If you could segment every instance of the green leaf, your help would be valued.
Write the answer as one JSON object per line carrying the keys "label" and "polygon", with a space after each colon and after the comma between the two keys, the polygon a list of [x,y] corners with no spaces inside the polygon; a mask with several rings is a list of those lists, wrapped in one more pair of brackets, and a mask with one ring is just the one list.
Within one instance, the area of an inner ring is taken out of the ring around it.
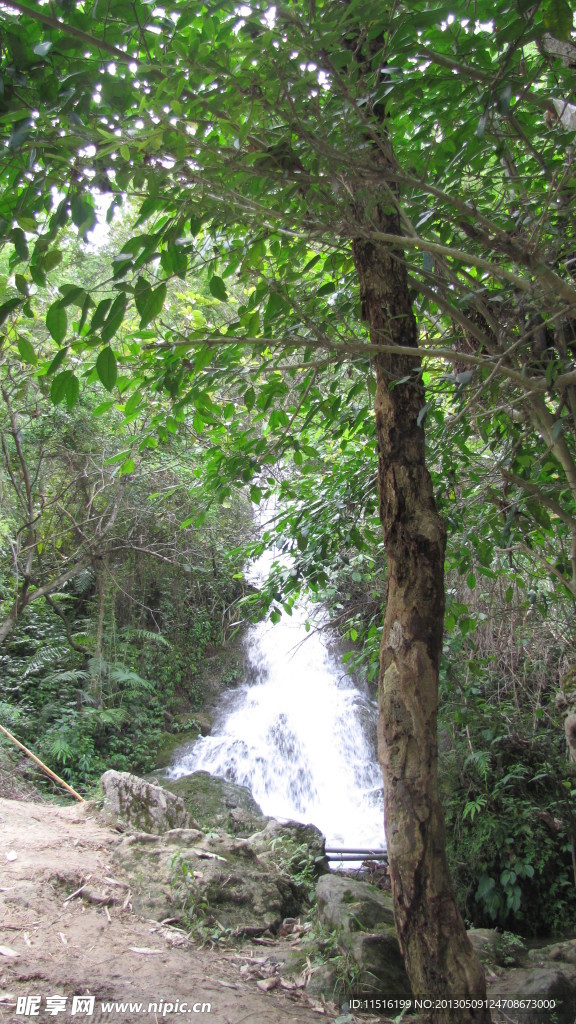
{"label": "green leaf", "polygon": [[77,404],[80,391],[80,383],[76,376],[73,373],[69,380],[66,391],[66,402],[68,409],[72,409]]}
{"label": "green leaf", "polygon": [[94,416],[100,416],[105,414],[109,412],[114,407],[116,403],[113,401],[106,401],[98,404],[92,411]]}
{"label": "green leaf", "polygon": [[161,256],[161,263],[163,268],[167,275],[175,274],[182,279],[185,279],[187,268],[187,257],[181,246],[171,246],[168,250],[163,252]]}
{"label": "green leaf", "polygon": [[82,308],[86,298],[86,291],[82,287],[70,284],[64,284],[59,286],[59,289],[63,297],[60,301],[61,306],[75,305]]}
{"label": "green leaf", "polygon": [[197,351],[194,357],[194,372],[198,373],[209,365],[215,354],[214,350],[207,346],[205,346]]}
{"label": "green leaf", "polygon": [[151,293],[151,287],[147,280],[143,276],[139,276],[136,282],[134,291],[136,308],[141,317],[144,313],[147,302]]}
{"label": "green leaf", "polygon": [[116,297],[112,305],[101,332],[101,337],[104,342],[109,342],[122,325],[124,320],[127,299],[125,292],[120,292]]}
{"label": "green leaf", "polygon": [[46,375],[49,376],[56,372],[67,356],[68,348],[64,347],[59,351],[49,365],[46,371]]}
{"label": "green leaf", "polygon": [[417,418],[417,426],[420,427],[425,418],[426,418],[427,414],[431,407],[432,403],[428,402],[419,410]]}
{"label": "green leaf", "polygon": [[248,337],[256,337],[260,332],[261,327],[260,322],[260,315],[258,309],[250,315],[246,321],[246,333]]}
{"label": "green leaf", "polygon": [[65,309],[61,306],[59,301],[52,304],[49,308],[46,315],[46,325],[51,336],[56,343],[60,345],[66,336],[67,326],[67,317]]}
{"label": "green leaf", "polygon": [[19,353],[24,361],[32,365],[36,365],[37,361],[37,356],[31,342],[26,338],[20,336],[17,340],[17,345]]}
{"label": "green leaf", "polygon": [[31,131],[31,122],[27,119],[20,122],[10,136],[8,142],[8,149],[12,151],[17,151],[22,147],[29,136]]}
{"label": "green leaf", "polygon": [[560,40],[570,41],[573,24],[573,13],[572,8],[568,0],[549,0],[549,2],[543,18],[543,24],[545,31]]}
{"label": "green leaf", "polygon": [[0,306],[0,325],[2,325],[10,314],[12,312],[22,304],[22,299],[18,297],[8,300]]}
{"label": "green leaf", "polygon": [[172,261],[172,269],[174,274],[175,274],[183,280],[185,279],[188,267],[188,258],[181,246],[176,245],[170,250]]}
{"label": "green leaf", "polygon": [[262,492],[260,488],[256,486],[252,486],[250,489],[250,493],[251,501],[255,504],[259,504],[261,500],[262,496]]}
{"label": "green leaf", "polygon": [[72,370],[65,370],[58,374],[54,379],[51,386],[50,395],[51,399],[56,405],[61,404],[65,400],[70,409],[76,403],[79,393],[79,383]]}
{"label": "green leaf", "polygon": [[[29,257],[29,251],[27,241],[24,232],[21,228],[14,228],[12,232],[12,239],[16,253],[21,261],[26,261]],[[33,221],[33,230],[35,230],[35,225]]]}
{"label": "green leaf", "polygon": [[116,383],[117,377],[117,362],[113,350],[108,346],[100,351],[96,361],[96,369],[101,382],[108,391],[112,391]]}
{"label": "green leaf", "polygon": [[44,256],[42,260],[42,266],[45,271],[48,272],[58,266],[62,260],[62,252],[58,250],[49,250]]}
{"label": "green leaf", "polygon": [[35,284],[39,287],[44,288],[46,285],[46,276],[41,266],[37,263],[32,262],[30,266],[30,273],[33,280]]}
{"label": "green leaf", "polygon": [[276,292],[272,292],[269,297],[264,314],[264,322],[267,324],[289,310],[289,305],[282,295]]}
{"label": "green leaf", "polygon": [[104,461],[104,465],[111,465],[115,464],[119,462],[124,462],[126,458],[131,456],[131,449],[128,449],[115,454]]}
{"label": "green leaf", "polygon": [[124,409],[125,415],[129,416],[139,409],[143,400],[143,396],[141,391],[137,390],[129,397],[125,404]]}
{"label": "green leaf", "polygon": [[96,222],[96,216],[92,200],[85,196],[79,196],[77,195],[71,198],[70,204],[72,220],[81,233],[84,234],[95,226]]}
{"label": "green leaf", "polygon": [[17,216],[17,221],[20,227],[23,231],[30,232],[36,232],[36,222],[33,217]]}
{"label": "green leaf", "polygon": [[220,301],[228,301],[228,296],[225,284],[222,278],[217,275],[213,275],[209,281],[209,289],[211,294]]}
{"label": "green leaf", "polygon": [[160,314],[164,305],[167,292],[167,285],[164,282],[148,294],[145,301],[141,315],[140,328],[144,327]]}
{"label": "green leaf", "polygon": [[118,476],[120,477],[131,474],[135,468],[135,463],[133,459],[129,458],[124,462],[120,468]]}
{"label": "green leaf", "polygon": [[98,304],[91,320],[90,328],[92,332],[96,332],[101,327],[105,320],[112,300],[110,298],[106,299],[102,299]]}

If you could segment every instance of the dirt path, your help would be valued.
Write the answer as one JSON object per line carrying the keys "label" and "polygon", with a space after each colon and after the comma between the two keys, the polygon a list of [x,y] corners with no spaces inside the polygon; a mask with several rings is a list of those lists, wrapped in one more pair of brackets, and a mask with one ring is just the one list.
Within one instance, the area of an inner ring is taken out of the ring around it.
{"label": "dirt path", "polygon": [[[301,989],[285,990],[276,974],[272,947],[252,945],[229,951],[198,949],[176,928],[138,917],[131,909],[129,886],[111,861],[119,833],[98,823],[90,809],[78,804],[67,807],[0,799],[0,1021],[9,1023],[61,1021],[102,1022],[148,1022],[196,1020],[214,1024],[317,1024],[322,1021],[333,1022],[342,1012],[336,1007],[313,1002]],[[142,1003],[141,1011],[134,1007],[104,1009],[103,1002]],[[80,1003],[78,997],[95,996],[92,1013],[89,1001]],[[22,1004],[22,997],[41,997],[27,1006]],[[264,992],[257,984],[273,986]]]}

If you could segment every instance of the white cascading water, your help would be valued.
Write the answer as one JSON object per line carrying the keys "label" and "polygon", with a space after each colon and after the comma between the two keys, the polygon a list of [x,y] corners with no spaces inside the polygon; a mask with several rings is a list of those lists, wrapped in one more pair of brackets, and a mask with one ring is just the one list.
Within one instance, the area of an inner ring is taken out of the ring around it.
{"label": "white cascading water", "polygon": [[[355,685],[338,658],[328,650],[322,632],[306,630],[307,610],[301,605],[275,625],[265,621],[250,628],[245,638],[246,668],[244,683],[223,695],[211,736],[199,738],[168,771],[174,779],[201,769],[248,787],[266,815],[316,824],[326,837],[328,846],[380,849],[384,847],[382,778],[375,751],[375,706]],[[252,578],[263,571],[258,564]]]}

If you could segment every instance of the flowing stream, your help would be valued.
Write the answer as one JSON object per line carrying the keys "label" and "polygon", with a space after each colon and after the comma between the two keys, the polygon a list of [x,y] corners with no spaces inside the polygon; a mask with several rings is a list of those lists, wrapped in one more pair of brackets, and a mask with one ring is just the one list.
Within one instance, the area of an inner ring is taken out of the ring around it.
{"label": "flowing stream", "polygon": [[384,847],[382,779],[375,748],[376,706],[353,682],[335,653],[327,647],[324,633],[313,629],[307,633],[305,624],[311,610],[301,606],[275,625],[265,622],[252,626],[245,636],[246,670],[242,684],[222,695],[212,734],[198,739],[169,770],[174,779],[201,769],[248,787],[266,815],[314,823],[327,836],[327,845],[373,848]]}

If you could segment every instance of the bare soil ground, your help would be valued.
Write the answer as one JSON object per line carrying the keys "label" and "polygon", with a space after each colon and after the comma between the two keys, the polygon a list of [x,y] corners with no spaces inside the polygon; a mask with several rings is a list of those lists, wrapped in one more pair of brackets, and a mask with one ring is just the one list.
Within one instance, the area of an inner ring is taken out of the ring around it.
{"label": "bare soil ground", "polygon": [[[294,946],[295,938],[280,938],[273,946],[250,944],[230,950],[197,948],[179,928],[138,917],[131,908],[131,888],[111,860],[120,837],[116,831],[100,823],[90,805],[57,806],[53,804],[0,799],[0,1021],[9,1023],[61,1021],[124,1023],[199,1020],[217,1024],[317,1024],[322,1021],[333,1022],[342,1012],[338,1007],[310,999],[301,988],[285,988],[291,983],[277,975],[282,943]],[[88,995],[96,997],[93,1013],[81,1007],[74,1011],[73,998]],[[128,1007],[104,1011],[102,1002],[142,1003],[142,1010]],[[40,997],[40,1002],[27,1007],[38,1012],[25,1014],[18,997]],[[210,1003],[209,1014],[193,1007]],[[58,1010],[64,1002],[53,997],[66,997],[66,1009]]]}

